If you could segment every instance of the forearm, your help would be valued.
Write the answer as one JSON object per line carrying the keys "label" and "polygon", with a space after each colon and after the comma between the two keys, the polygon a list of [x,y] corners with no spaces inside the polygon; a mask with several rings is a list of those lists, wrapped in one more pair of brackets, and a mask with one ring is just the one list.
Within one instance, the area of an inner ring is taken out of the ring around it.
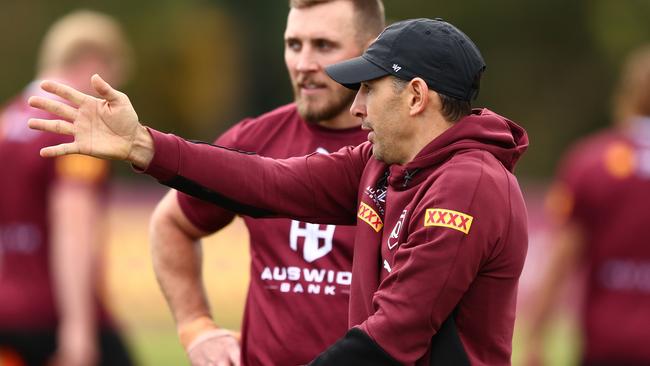
{"label": "forearm", "polygon": [[179,340],[193,365],[222,364],[239,365],[240,354],[237,336],[233,332],[218,328],[211,318],[201,276],[201,249],[199,239],[207,234],[194,226],[183,213],[177,201],[175,191],[170,191],[157,206],[152,217],[150,229],[151,246],[154,269],[160,286],[176,321]]}
{"label": "forearm", "polygon": [[235,212],[255,217],[288,217],[305,221],[335,224],[351,224],[355,222],[356,212],[356,199],[359,180],[367,157],[364,150],[353,152],[348,150],[329,155],[316,154],[308,157],[275,160],[203,143],[195,143],[151,130],[154,141],[156,153],[145,173],[151,175],[164,184],[204,200],[209,201]]}
{"label": "forearm", "polygon": [[150,231],[150,243],[154,270],[160,287],[179,328],[197,318],[204,316],[210,317],[210,313],[202,279],[202,257],[199,234],[191,235],[179,224],[178,220],[169,214],[168,207],[176,202],[174,192],[170,192],[157,207],[152,217]]}
{"label": "forearm", "polygon": [[583,242],[582,233],[580,227],[575,224],[569,223],[555,231],[551,237],[553,242],[552,245],[551,258],[533,299],[529,316],[529,335],[532,340],[537,342],[541,341],[549,317],[558,299],[558,295],[564,284],[565,280],[576,267],[583,248]]}
{"label": "forearm", "polygon": [[176,322],[179,327],[188,322],[201,316],[209,316],[209,309],[201,277],[201,268],[202,255],[199,241],[194,242],[172,230],[159,230],[157,235],[151,235],[152,256],[154,269],[158,282]]}
{"label": "forearm", "polygon": [[92,187],[80,186],[73,183],[62,183],[53,188],[51,199],[52,249],[51,262],[55,297],[58,305],[62,328],[73,332],[77,331],[85,334],[89,338],[93,337],[95,332],[94,295],[93,286],[96,279],[95,273],[98,235],[97,228],[100,217],[100,204]]}

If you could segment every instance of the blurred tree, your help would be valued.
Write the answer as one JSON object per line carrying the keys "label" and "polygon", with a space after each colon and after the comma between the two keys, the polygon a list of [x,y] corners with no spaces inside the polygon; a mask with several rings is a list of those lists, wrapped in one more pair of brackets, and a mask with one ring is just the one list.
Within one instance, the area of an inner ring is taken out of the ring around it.
{"label": "blurred tree", "polygon": [[235,23],[223,9],[213,6],[191,4],[164,9],[147,23],[143,23],[136,42],[141,45],[138,56],[142,61],[131,95],[140,115],[154,127],[193,138],[209,139],[229,125],[228,121],[239,103],[241,73],[245,70],[240,63],[240,42],[238,33],[233,25]]}
{"label": "blurred tree", "polygon": [[284,62],[284,32],[288,7],[288,0],[272,1],[246,0],[230,0],[228,2],[236,15],[240,20],[240,28],[244,39],[243,43],[247,57],[246,68],[248,72],[248,80],[243,80],[249,93],[246,94],[245,99],[250,115],[256,115],[263,113],[293,100],[287,73]]}
{"label": "blurred tree", "polygon": [[[210,139],[242,117],[256,115],[293,99],[283,60],[283,37],[288,1],[238,0],[145,0],[138,1],[62,0],[55,2],[45,0],[3,1],[0,16],[0,42],[3,52],[0,62],[0,99],[4,100],[29,81],[33,73],[36,47],[45,28],[57,17],[77,6],[92,8],[110,13],[122,20],[135,44],[138,64],[135,79],[126,89],[138,108],[142,119],[156,127],[194,138]],[[627,51],[650,38],[650,23],[646,19],[650,11],[648,0],[551,0],[543,1],[499,0],[495,1],[419,0],[405,1],[385,0],[388,17],[393,20],[417,17],[442,17],[454,23],[477,42],[488,64],[477,106],[486,106],[521,123],[531,134],[531,149],[518,168],[519,176],[543,179],[551,173],[560,154],[570,142],[580,135],[606,125],[609,120],[609,96],[619,63]]]}

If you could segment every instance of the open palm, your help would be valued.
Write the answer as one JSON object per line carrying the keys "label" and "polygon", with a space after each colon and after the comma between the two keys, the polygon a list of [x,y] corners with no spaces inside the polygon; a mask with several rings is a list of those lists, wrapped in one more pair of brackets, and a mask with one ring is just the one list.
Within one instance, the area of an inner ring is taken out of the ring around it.
{"label": "open palm", "polygon": [[52,157],[70,154],[83,154],[106,159],[127,160],[130,156],[138,129],[142,127],[138,121],[138,117],[127,96],[113,88],[96,74],[90,79],[93,87],[103,99],[97,98],[83,93],[69,86],[53,81],[44,81],[41,85],[41,89],[58,96],[69,102],[69,105],[60,101],[34,96],[29,99],[30,106],[61,116],[61,120],[35,119],[30,119],[28,123],[30,128],[62,134],[74,136],[74,141],[69,143],[46,147],[41,150],[41,157]]}

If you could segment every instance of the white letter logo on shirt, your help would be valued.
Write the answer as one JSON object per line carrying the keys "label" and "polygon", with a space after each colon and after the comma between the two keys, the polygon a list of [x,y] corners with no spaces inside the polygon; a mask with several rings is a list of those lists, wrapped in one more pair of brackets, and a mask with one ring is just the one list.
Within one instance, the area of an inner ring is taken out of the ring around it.
{"label": "white letter logo on shirt", "polygon": [[[326,225],[326,230],[320,230],[320,224],[304,223],[296,220],[292,220],[290,235],[290,246],[292,250],[297,251],[298,249],[298,237],[304,237],[303,254],[303,258],[308,262],[312,262],[326,255],[332,250],[333,244],[333,238],[336,226],[334,225]],[[329,151],[322,147],[318,147],[315,152],[321,154],[329,155]],[[322,238],[324,245],[321,247],[319,243]],[[301,223],[305,225],[305,228],[301,227]]]}
{"label": "white letter logo on shirt", "polygon": [[390,250],[391,250],[398,244],[398,240],[399,234],[405,218],[407,211],[408,210],[403,210],[402,214],[401,214],[399,219],[395,225],[387,241],[389,251]]}
{"label": "white letter logo on shirt", "polygon": [[[304,237],[303,252],[303,258],[308,262],[312,262],[326,255],[332,250],[333,244],[333,238],[336,227],[336,225],[326,225],[326,230],[320,230],[320,224],[304,223],[292,219],[291,225],[290,238],[290,246],[293,251],[298,251],[298,237]],[[306,226],[301,227],[301,223]],[[320,245],[322,239],[323,245]]]}

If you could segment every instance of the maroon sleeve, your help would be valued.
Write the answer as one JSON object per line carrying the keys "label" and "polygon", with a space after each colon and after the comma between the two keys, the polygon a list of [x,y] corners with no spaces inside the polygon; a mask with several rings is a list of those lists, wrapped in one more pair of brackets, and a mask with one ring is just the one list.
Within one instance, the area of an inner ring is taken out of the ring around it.
{"label": "maroon sleeve", "polygon": [[[206,232],[214,232],[228,225],[235,218],[235,213],[213,203],[202,200],[181,192],[177,192],[177,200],[181,209],[186,217],[198,228]],[[232,127],[213,142],[217,145],[237,149],[241,148],[238,143],[239,132],[244,123],[249,120],[245,120]]]}
{"label": "maroon sleeve", "polygon": [[594,149],[595,145],[582,142],[576,145],[563,157],[558,169],[555,179],[548,192],[545,203],[545,208],[548,216],[553,223],[561,225],[569,221],[573,221],[582,222],[591,209],[588,204],[587,196],[591,185],[591,179],[595,178],[589,174],[590,169],[598,159],[599,153]]}
{"label": "maroon sleeve", "polygon": [[255,217],[288,217],[308,222],[336,224],[354,224],[356,220],[356,204],[358,185],[370,151],[370,144],[364,144],[354,148],[348,147],[329,155],[315,153],[304,157],[276,160],[205,143],[187,141],[176,136],[162,133],[150,129],[156,153],[145,173],[154,177],[164,184],[199,198],[218,204],[235,212]]}

